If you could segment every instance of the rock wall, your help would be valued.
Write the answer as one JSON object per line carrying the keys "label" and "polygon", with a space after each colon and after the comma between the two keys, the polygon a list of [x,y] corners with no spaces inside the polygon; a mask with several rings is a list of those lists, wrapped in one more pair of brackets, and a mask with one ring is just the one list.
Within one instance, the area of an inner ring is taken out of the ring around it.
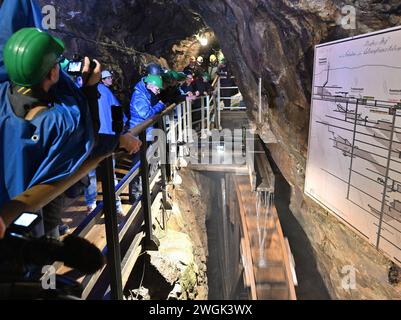
{"label": "rock wall", "polygon": [[121,101],[127,106],[134,86],[144,72],[145,65],[151,61],[160,63],[165,66],[171,66],[181,67],[187,64],[191,55],[199,52],[200,46],[194,35],[207,29],[203,22],[197,14],[191,13],[185,8],[170,1],[150,0],[114,0],[110,1],[98,0],[89,0],[85,1],[73,0],[68,1],[60,0],[38,0],[41,5],[51,4],[55,6],[57,14],[56,18],[57,28],[53,33],[63,39],[67,48],[66,56],[71,57],[76,53],[98,59],[104,67],[113,70],[115,74],[114,87]]}
{"label": "rock wall", "polygon": [[[387,278],[390,262],[366,242],[316,204],[306,198],[303,193],[308,139],[314,46],[320,43],[394,26],[401,23],[401,4],[396,0],[383,2],[365,0],[354,3],[354,1],[315,0],[246,0],[202,1],[176,0],[176,2],[200,14],[207,24],[213,29],[232,68],[247,103],[250,117],[262,131],[272,130],[279,143],[270,146],[273,158],[292,187],[291,209],[304,229],[315,252],[318,265],[332,298],[374,299],[401,298],[401,289],[390,286]],[[355,30],[346,30],[337,24],[343,5],[355,5],[357,12],[357,25]],[[341,286],[343,275],[340,270],[349,264],[357,268],[357,290],[345,291]],[[258,77],[263,78],[263,125],[258,124],[256,120],[258,99]]]}

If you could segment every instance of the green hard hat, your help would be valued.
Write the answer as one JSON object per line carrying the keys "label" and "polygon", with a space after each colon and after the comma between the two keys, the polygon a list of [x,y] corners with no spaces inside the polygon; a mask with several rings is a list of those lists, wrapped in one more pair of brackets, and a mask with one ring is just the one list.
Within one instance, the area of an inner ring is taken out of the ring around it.
{"label": "green hard hat", "polygon": [[152,84],[160,88],[161,89],[163,89],[163,81],[161,77],[156,75],[149,75],[145,78],[144,82],[148,84]]}
{"label": "green hard hat", "polygon": [[173,70],[170,71],[171,77],[175,80],[179,80],[180,76],[179,78],[179,73],[177,71]]}
{"label": "green hard hat", "polygon": [[172,76],[171,71],[167,71],[169,72],[164,72],[161,76],[163,80],[164,81],[168,81],[172,79]]}
{"label": "green hard hat", "polygon": [[59,39],[47,33],[35,28],[23,28],[12,35],[5,45],[4,50],[4,63],[9,77],[12,82],[18,85],[26,87],[31,87],[40,83],[54,66],[60,61],[60,58],[65,49],[63,42]]}
{"label": "green hard hat", "polygon": [[211,79],[211,77],[209,73],[207,72],[206,71],[203,75],[203,77],[204,77],[206,81],[210,81]]}

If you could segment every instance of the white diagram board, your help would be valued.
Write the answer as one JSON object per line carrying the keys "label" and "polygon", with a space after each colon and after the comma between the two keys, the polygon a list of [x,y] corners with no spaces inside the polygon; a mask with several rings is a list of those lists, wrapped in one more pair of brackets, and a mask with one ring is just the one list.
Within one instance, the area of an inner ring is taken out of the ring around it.
{"label": "white diagram board", "polygon": [[395,261],[401,264],[401,99],[401,28],[398,27],[316,46],[315,51],[313,87],[308,156],[306,174],[305,193],[320,204],[349,224]]}

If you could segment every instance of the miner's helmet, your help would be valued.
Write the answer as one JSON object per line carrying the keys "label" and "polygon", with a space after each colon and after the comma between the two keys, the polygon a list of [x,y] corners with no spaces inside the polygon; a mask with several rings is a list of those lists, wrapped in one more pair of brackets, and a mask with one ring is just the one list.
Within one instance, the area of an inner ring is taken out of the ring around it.
{"label": "miner's helmet", "polygon": [[162,80],[165,82],[169,82],[173,79],[172,72],[168,70],[164,70],[164,71],[161,75]]}
{"label": "miner's helmet", "polygon": [[64,43],[59,39],[47,33],[36,28],[23,28],[11,36],[5,44],[3,53],[5,66],[10,80],[17,85],[27,87],[32,87],[41,83],[53,67],[65,59],[62,55],[65,49]]}
{"label": "miner's helmet", "polygon": [[148,75],[155,75],[160,76],[162,73],[162,69],[160,65],[156,63],[151,63],[147,65],[146,70]]}
{"label": "miner's helmet", "polygon": [[161,77],[162,76],[154,75],[149,75],[145,78],[144,82],[148,84],[152,84],[159,88],[159,89],[163,89],[163,81]]}
{"label": "miner's helmet", "polygon": [[200,65],[201,64],[204,62],[204,58],[201,56],[200,55],[197,59],[197,61]]}
{"label": "miner's helmet", "polygon": [[195,56],[191,56],[190,58],[190,62],[192,62],[193,63],[197,61],[196,57]]}
{"label": "miner's helmet", "polygon": [[179,73],[177,71],[173,70],[170,71],[170,72],[172,79],[176,80],[176,81],[180,79]]}
{"label": "miner's helmet", "polygon": [[101,77],[103,79],[105,79],[109,77],[113,77],[112,73],[110,71],[106,70],[104,70],[103,72],[102,70]]}
{"label": "miner's helmet", "polygon": [[217,60],[217,59],[216,55],[212,54],[209,59],[211,63],[215,63]]}

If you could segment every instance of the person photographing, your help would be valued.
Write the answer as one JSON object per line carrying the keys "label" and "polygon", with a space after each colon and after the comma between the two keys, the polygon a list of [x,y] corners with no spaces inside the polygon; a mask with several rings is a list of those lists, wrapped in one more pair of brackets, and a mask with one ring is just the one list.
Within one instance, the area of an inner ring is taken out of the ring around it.
{"label": "person photographing", "polygon": [[[0,77],[9,79],[0,83],[0,155],[0,206],[27,190],[35,185],[52,183],[66,178],[75,172],[91,154],[95,146],[95,138],[96,128],[99,124],[94,111],[97,107],[98,92],[96,87],[101,77],[101,64],[95,60],[91,63],[88,57],[84,57],[82,73],[83,88],[79,89],[60,69],[60,64],[65,47],[61,40],[36,28],[23,28],[8,37],[0,36],[0,64],[4,62],[5,70],[0,68]],[[120,141],[120,147],[125,149],[131,154],[138,151],[140,144],[135,137],[128,135],[110,143],[110,152]],[[0,237],[4,225],[11,223],[10,218],[0,220]],[[2,27],[12,20],[12,16],[1,21]],[[38,237],[43,234],[44,230],[37,230]]]}

